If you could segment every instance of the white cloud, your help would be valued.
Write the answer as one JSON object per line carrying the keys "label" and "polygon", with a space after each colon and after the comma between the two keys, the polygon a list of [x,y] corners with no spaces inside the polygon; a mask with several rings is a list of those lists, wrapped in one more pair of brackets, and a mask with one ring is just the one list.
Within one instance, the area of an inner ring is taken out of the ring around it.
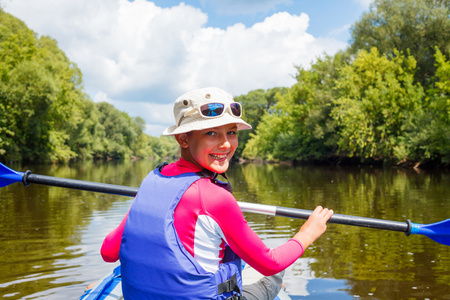
{"label": "white cloud", "polygon": [[189,60],[184,76],[187,80],[182,82],[182,91],[193,87],[206,86],[215,84],[230,90],[235,94],[242,94],[254,89],[281,86],[290,86],[296,82],[291,76],[295,74],[294,64],[306,67],[319,55],[323,54],[324,50],[336,52],[345,45],[334,40],[316,39],[306,32],[309,20],[308,16],[304,14],[297,16],[282,11],[271,16],[249,28],[241,24],[237,24],[224,30],[213,28],[203,28],[196,32],[187,48]]}
{"label": "white cloud", "polygon": [[308,67],[313,60],[325,52],[331,55],[347,45],[334,39],[317,39],[307,33],[309,18],[306,14],[294,15],[284,12],[277,13],[250,27],[238,23],[225,29],[206,27],[208,15],[197,8],[182,3],[170,8],[163,8],[144,0],[129,1],[125,0],[69,0],[65,1],[53,0],[30,1],[24,0],[14,0],[3,5],[4,9],[24,21],[33,30],[39,34],[53,37],[71,61],[75,62],[82,71],[86,90],[94,100],[104,99],[132,116],[142,116],[153,134],[173,122],[171,106],[177,96],[189,90],[206,86],[219,86],[238,96],[258,88],[266,89],[278,86],[291,86],[295,81],[292,76],[296,73],[294,65]]}

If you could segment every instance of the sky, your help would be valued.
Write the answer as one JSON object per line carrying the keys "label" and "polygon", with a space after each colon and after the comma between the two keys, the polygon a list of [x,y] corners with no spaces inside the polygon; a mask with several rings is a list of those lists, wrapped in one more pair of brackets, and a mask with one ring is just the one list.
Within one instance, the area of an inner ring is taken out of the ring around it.
{"label": "sky", "polygon": [[307,69],[319,56],[331,55],[348,47],[351,36],[350,27],[368,10],[371,0],[204,0],[182,2],[169,0],[106,0],[0,0],[0,5],[5,11],[22,20],[37,34],[50,36],[82,72],[85,91],[94,102],[106,101],[132,117],[142,117],[145,121],[145,133],[159,137],[165,128],[174,124],[173,103],[177,97],[193,89],[211,86],[220,87],[235,96],[243,95],[255,89],[269,89],[275,87],[289,87],[295,84],[296,65]]}

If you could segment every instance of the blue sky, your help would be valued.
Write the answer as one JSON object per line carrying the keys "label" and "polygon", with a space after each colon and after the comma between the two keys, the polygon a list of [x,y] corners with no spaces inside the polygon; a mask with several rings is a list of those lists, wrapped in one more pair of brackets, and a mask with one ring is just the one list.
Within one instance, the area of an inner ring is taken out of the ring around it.
{"label": "blue sky", "polygon": [[130,0],[43,0],[37,1],[23,0],[1,1],[3,9],[22,20],[39,35],[47,35],[57,40],[59,46],[82,71],[85,90],[93,101],[106,101],[133,117],[140,116],[146,121],[146,133],[157,136],[174,122],[172,107],[173,101],[180,95],[192,89],[209,86],[218,86],[237,96],[256,89],[267,89],[280,86],[292,86],[295,82],[296,66],[309,67],[312,62],[325,53],[331,55],[347,47],[350,37],[350,26],[356,22],[369,7],[370,0],[301,0],[202,0],[181,2],[169,0]]}
{"label": "blue sky", "polygon": [[[260,1],[256,0],[244,1],[235,0],[231,1],[220,1],[222,0],[210,1],[184,1],[185,3],[199,8],[208,13],[208,21],[205,26],[219,27],[223,29],[238,23],[242,23],[248,27],[258,22],[262,22],[267,17],[277,12],[284,11],[298,15],[305,12],[310,18],[308,32],[314,36],[319,37],[323,37],[332,36],[342,41],[347,42],[350,38],[349,26],[361,17],[363,12],[367,11],[370,1],[344,0],[332,0],[268,1]],[[178,4],[180,1],[166,0],[158,0],[153,2],[162,7],[171,7]],[[229,4],[222,4],[225,2]]]}

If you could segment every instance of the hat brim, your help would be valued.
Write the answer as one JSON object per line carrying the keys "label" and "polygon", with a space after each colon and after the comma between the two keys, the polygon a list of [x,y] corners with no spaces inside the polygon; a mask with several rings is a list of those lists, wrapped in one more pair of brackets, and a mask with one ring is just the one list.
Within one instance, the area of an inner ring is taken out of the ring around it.
{"label": "hat brim", "polygon": [[190,120],[184,124],[182,124],[179,126],[174,125],[169,127],[164,130],[163,135],[172,135],[184,133],[197,130],[202,130],[221,126],[229,124],[237,124],[237,130],[247,130],[253,127],[247,123],[240,118],[234,117],[227,113],[224,114],[224,115],[218,118],[214,118],[208,119],[209,118],[198,117],[194,120]]}

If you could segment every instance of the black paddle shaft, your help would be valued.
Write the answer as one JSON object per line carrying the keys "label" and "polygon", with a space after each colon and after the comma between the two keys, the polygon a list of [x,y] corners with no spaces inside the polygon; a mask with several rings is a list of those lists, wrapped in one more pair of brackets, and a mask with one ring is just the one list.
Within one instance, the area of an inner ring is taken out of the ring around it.
{"label": "black paddle shaft", "polygon": [[[53,177],[49,176],[32,174],[31,171],[26,171],[22,178],[23,183],[27,186],[31,183],[67,188],[118,195],[134,197],[138,193],[138,188],[101,183],[78,180]],[[332,223],[357,226],[362,227],[373,228],[404,232],[408,235],[411,231],[410,221],[404,222],[391,221],[378,219],[336,214],[334,214],[328,222]],[[275,215],[294,218],[307,219],[312,212],[313,211],[300,209],[280,207],[277,206]]]}
{"label": "black paddle shaft", "polygon": [[[362,217],[346,215],[338,214],[333,214],[328,222],[332,223],[348,225],[371,228],[383,229],[387,230],[404,232],[409,235],[411,228],[409,220],[406,222],[401,222],[378,219]],[[304,219],[307,219],[311,213],[311,211],[307,210],[291,208],[277,207],[276,210],[276,215],[281,216]]]}
{"label": "black paddle shaft", "polygon": [[75,189],[96,192],[119,195],[124,196],[129,196],[133,197],[137,194],[138,188],[108,184],[93,182],[71,179],[67,179],[41,175],[32,174],[30,171],[26,171],[22,179],[23,183],[27,186],[31,183],[52,186]]}

